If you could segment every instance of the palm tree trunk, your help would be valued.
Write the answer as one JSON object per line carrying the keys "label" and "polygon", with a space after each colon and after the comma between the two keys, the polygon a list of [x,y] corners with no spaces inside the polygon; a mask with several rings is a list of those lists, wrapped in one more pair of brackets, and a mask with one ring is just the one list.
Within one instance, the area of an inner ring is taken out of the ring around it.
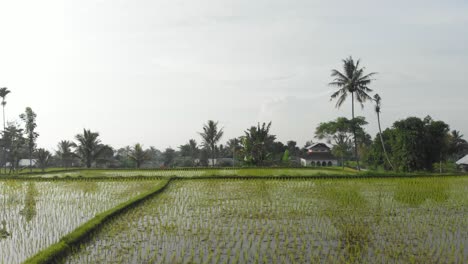
{"label": "palm tree trunk", "polygon": [[3,123],[4,131],[6,129],[5,116],[5,105],[2,101],[3,113]]}
{"label": "palm tree trunk", "polygon": [[355,148],[354,150],[355,154],[355,158],[357,165],[357,170],[360,171],[360,167],[358,153],[358,147],[356,133],[355,121],[354,104],[354,92],[352,92],[352,126],[354,138],[354,142]]}
{"label": "palm tree trunk", "polygon": [[439,163],[440,173],[444,172],[443,171],[442,166],[442,153],[440,153],[440,159]]}
{"label": "palm tree trunk", "polygon": [[[2,149],[2,161],[5,162],[4,167],[4,172],[6,175],[6,165],[7,161],[6,154],[5,146],[3,146]],[[7,130],[6,129],[5,118],[5,110],[4,97],[2,101],[3,115],[3,125],[4,129],[3,131]]]}
{"label": "palm tree trunk", "polygon": [[380,115],[378,111],[377,114],[378,121],[379,133],[381,142],[385,157],[386,157],[387,161],[392,169],[393,171],[394,169],[393,165],[390,160],[387,152],[386,149],[383,138],[382,133],[380,119]]}
{"label": "palm tree trunk", "polygon": [[215,159],[214,161],[215,157],[215,147],[213,143],[212,145],[212,156],[211,154],[212,158],[212,167],[216,166],[215,165]]}

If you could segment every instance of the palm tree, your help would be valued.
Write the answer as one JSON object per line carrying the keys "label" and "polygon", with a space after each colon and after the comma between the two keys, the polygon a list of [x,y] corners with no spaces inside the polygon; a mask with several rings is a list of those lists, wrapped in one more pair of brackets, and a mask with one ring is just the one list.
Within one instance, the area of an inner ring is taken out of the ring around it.
{"label": "palm tree", "polygon": [[251,164],[256,165],[263,165],[264,161],[270,156],[269,150],[270,146],[275,142],[276,136],[270,134],[271,122],[267,123],[269,124],[263,123],[261,127],[259,122],[257,126],[253,126],[245,131],[245,135],[241,139],[242,151],[244,155],[244,161]]}
{"label": "palm tree", "polygon": [[188,144],[190,147],[190,155],[193,160],[197,159],[199,151],[199,149],[197,143],[195,139],[190,139],[188,143]]}
{"label": "palm tree", "polygon": [[129,154],[129,158],[135,162],[136,164],[136,168],[138,169],[145,161],[150,160],[150,158],[147,151],[143,150],[143,148],[141,144],[137,143],[130,151]]}
{"label": "palm tree", "polygon": [[[3,124],[4,132],[6,128],[5,113],[5,107],[6,103],[5,99],[6,97],[11,91],[9,90],[5,87],[1,88],[0,89],[0,97],[2,98],[2,102],[1,102],[3,109]],[[7,159],[5,149],[3,146],[2,151],[2,161],[4,161],[5,163],[5,171],[6,173],[6,161]]]}
{"label": "palm tree", "polygon": [[[372,97],[368,94],[373,91],[368,86],[373,80],[371,77],[377,73],[373,72],[368,74],[364,73],[365,69],[364,67],[360,68],[360,60],[354,61],[352,57],[343,60],[343,73],[333,68],[331,76],[335,79],[328,85],[338,88],[336,92],[331,95],[331,100],[338,99],[336,106],[338,108],[345,102],[349,94],[351,94],[352,104],[352,120],[354,121],[355,116],[354,111],[354,107],[355,99],[364,108],[364,102],[368,100],[372,100]],[[360,170],[358,151],[358,146],[355,127],[353,124],[354,144],[355,145],[354,152],[358,170]]]}
{"label": "palm tree", "polygon": [[380,118],[381,108],[381,98],[377,93],[376,95],[375,93],[374,98],[376,104],[375,107],[375,111],[377,115],[378,125],[379,130],[379,134],[384,154],[392,170],[394,170],[393,164],[391,162],[388,155],[384,142],[382,134]]}
{"label": "palm tree", "polygon": [[8,94],[12,92],[5,87],[2,88],[0,88],[0,97],[2,98],[2,102],[1,102],[3,109],[3,125],[4,129],[6,128],[5,117],[5,109],[6,103],[5,99]]}
{"label": "palm tree", "polygon": [[226,145],[227,145],[227,147],[230,151],[232,153],[233,159],[233,168],[235,165],[236,152],[238,152],[241,148],[241,140],[238,138],[231,138],[233,139],[229,139]]}
{"label": "palm tree", "polygon": [[37,154],[37,161],[39,166],[42,170],[44,172],[46,167],[48,166],[50,159],[51,161],[52,156],[50,152],[42,148],[38,148],[37,151],[36,156]]}
{"label": "palm tree", "polygon": [[219,141],[223,135],[223,129],[218,129],[218,122],[214,122],[213,120],[209,120],[207,124],[205,124],[203,128],[203,132],[199,132],[199,133],[202,138],[203,142],[202,141],[202,146],[209,149],[211,153],[212,165],[214,166],[216,151],[216,145]]}
{"label": "palm tree", "polygon": [[461,131],[454,130],[449,133],[448,138],[448,152],[452,157],[452,159],[456,160],[462,157],[468,153],[468,142],[464,139],[463,138],[464,136],[459,132]]}
{"label": "palm tree", "polygon": [[76,144],[73,142],[66,140],[62,140],[57,144],[58,149],[56,152],[56,154],[62,162],[62,166],[66,169],[69,164],[71,159],[73,158],[74,154],[72,150],[72,148],[76,148]]}
{"label": "palm tree", "polygon": [[99,133],[84,129],[83,134],[79,134],[75,136],[75,137],[78,142],[78,146],[76,150],[76,154],[85,164],[87,168],[90,168],[92,164],[96,159],[100,157],[103,152],[107,150],[106,146],[102,144],[99,138]]}

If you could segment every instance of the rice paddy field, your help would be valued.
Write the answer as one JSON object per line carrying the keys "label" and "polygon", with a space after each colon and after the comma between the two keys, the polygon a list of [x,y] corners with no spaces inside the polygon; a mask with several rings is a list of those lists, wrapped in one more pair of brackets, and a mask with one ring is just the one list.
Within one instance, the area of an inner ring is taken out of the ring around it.
{"label": "rice paddy field", "polygon": [[266,177],[289,176],[287,177],[296,176],[338,175],[347,176],[356,174],[356,171],[348,168],[344,169],[338,168],[328,167],[326,168],[264,168],[260,169],[256,168],[230,168],[208,169],[195,169],[191,168],[187,169],[153,169],[131,170],[75,170],[67,172],[59,171],[55,172],[51,171],[43,174],[39,173],[32,175],[27,175],[27,177],[34,178],[81,178],[112,177],[112,178],[119,177],[168,177],[191,178],[214,176],[236,176],[240,177],[245,176]]}
{"label": "rice paddy field", "polygon": [[78,180],[70,181],[58,180],[54,181],[0,180],[0,264],[7,264],[19,263],[56,242],[62,237],[90,219],[100,212],[107,210],[132,197],[146,191],[157,182],[157,180],[121,181],[108,181]]}
{"label": "rice paddy field", "polygon": [[82,243],[73,247],[69,255],[57,261],[61,263],[468,263],[468,176],[451,177],[368,179],[212,179],[172,180],[164,191],[109,221]]}

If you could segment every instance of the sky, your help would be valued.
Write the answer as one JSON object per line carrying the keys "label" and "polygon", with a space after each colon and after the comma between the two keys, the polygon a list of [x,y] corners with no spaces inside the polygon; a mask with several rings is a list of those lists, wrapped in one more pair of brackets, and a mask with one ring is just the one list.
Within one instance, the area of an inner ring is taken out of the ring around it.
{"label": "sky", "polygon": [[[146,147],[175,148],[193,138],[200,142],[198,133],[209,118],[218,121],[225,131],[222,141],[242,135],[244,130],[258,122],[272,122],[272,132],[280,141],[295,140],[300,145],[314,138],[315,127],[320,123],[351,114],[350,100],[338,110],[330,99],[333,88],[329,87],[331,69],[341,69],[341,60],[349,56],[359,59],[368,72],[379,72],[370,87],[382,97],[382,127],[390,127],[394,121],[411,116],[423,117],[429,115],[448,124],[468,136],[468,0],[397,0],[391,1],[369,0],[343,1],[329,0],[150,0],[129,1],[119,0],[43,1],[25,0],[21,1],[0,1],[0,86],[13,91],[7,96],[6,115],[8,121],[19,121],[19,116],[29,105],[37,114],[38,146],[53,150],[60,139],[72,139],[85,128],[99,132],[103,143],[118,147],[140,143]],[[365,116],[370,124],[365,128],[373,136],[378,130],[372,103],[368,101],[363,109],[357,107],[357,115]]]}

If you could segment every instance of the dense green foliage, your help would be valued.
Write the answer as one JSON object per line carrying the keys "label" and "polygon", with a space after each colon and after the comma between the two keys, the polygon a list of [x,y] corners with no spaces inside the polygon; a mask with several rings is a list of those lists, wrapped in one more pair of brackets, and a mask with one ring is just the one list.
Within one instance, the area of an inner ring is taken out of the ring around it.
{"label": "dense green foliage", "polygon": [[241,152],[244,157],[245,162],[250,165],[263,165],[265,161],[269,158],[271,154],[269,151],[268,147],[272,145],[276,138],[276,136],[270,134],[271,122],[267,124],[263,123],[260,127],[260,124],[257,124],[257,126],[253,126],[245,131],[245,135],[241,139],[241,145],[242,147]]}
{"label": "dense green foliage", "polygon": [[[452,147],[454,144],[449,133],[449,126],[442,121],[435,121],[429,116],[423,119],[412,117],[395,122],[392,127],[383,131],[382,136],[390,159],[396,170],[408,172],[424,170],[431,171],[433,170],[434,163],[445,161],[450,156],[456,155],[457,148]],[[388,166],[384,159],[384,155],[382,146],[379,137],[376,137],[369,153],[368,162],[375,166]]]}
{"label": "dense green foliage", "polygon": [[352,137],[355,137],[359,145],[367,144],[369,140],[370,136],[365,132],[363,127],[368,124],[364,117],[357,117],[351,120],[344,117],[340,117],[335,120],[319,124],[316,129],[315,134],[318,139],[324,140],[324,139],[328,142],[333,143],[332,151],[336,156],[340,158],[343,164],[346,158],[350,156],[353,151]]}
{"label": "dense green foliage", "polygon": [[[11,122],[2,133],[1,143],[2,149],[4,153],[3,166],[6,162],[10,162],[10,172],[18,170],[18,165],[20,158],[25,151],[24,150],[26,140],[23,136],[23,129],[16,124]],[[5,165],[5,174],[7,169]]]}

